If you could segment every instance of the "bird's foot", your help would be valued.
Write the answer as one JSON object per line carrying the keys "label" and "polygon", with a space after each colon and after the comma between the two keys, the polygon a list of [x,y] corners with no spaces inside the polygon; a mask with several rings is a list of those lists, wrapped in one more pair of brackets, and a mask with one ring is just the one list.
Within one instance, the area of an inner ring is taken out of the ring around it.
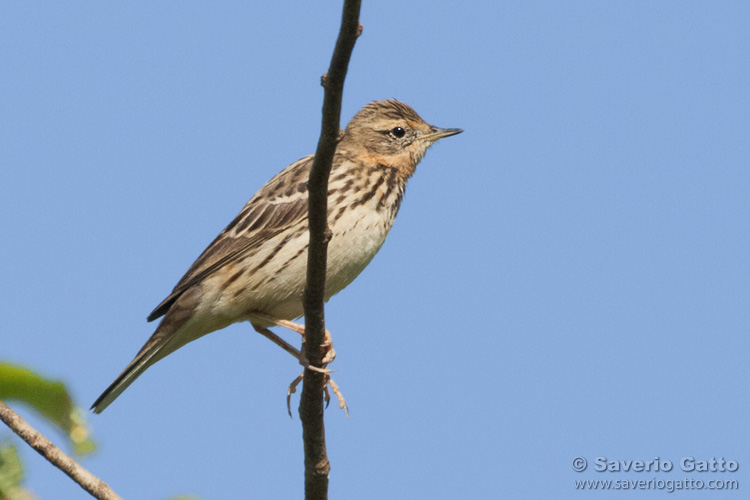
{"label": "bird's foot", "polygon": [[[330,392],[334,393],[339,403],[339,407],[345,410],[348,419],[349,412],[346,402],[338,386],[329,375],[333,372],[326,367],[335,360],[336,353],[333,347],[333,341],[330,332],[326,329],[324,333],[324,340],[320,347],[324,350],[320,367],[312,366],[304,354],[304,349],[301,351],[292,346],[280,337],[266,328],[253,323],[254,329],[278,345],[297,359],[301,365],[310,370],[325,375],[324,394],[327,407],[331,399]],[[256,313],[254,316],[260,319],[294,331],[302,335],[304,344],[305,327],[297,323]],[[287,397],[287,403],[288,411],[291,417],[291,395],[295,393],[298,385],[303,380],[304,372],[292,381],[288,388]]]}
{"label": "bird's foot", "polygon": [[[349,416],[349,411],[345,399],[338,386],[329,374],[325,374],[324,391],[324,396],[327,408],[331,398],[329,391],[329,387],[336,397],[339,404],[339,408],[345,410],[347,419]],[[288,387],[287,400],[287,407],[289,416],[292,417],[291,406],[291,397],[296,391],[297,386],[304,379],[304,371],[292,381]]]}

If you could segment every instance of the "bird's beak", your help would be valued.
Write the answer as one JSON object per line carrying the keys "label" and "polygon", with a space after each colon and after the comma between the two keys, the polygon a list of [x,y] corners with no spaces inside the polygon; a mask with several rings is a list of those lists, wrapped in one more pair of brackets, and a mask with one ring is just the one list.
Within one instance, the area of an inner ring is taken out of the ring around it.
{"label": "bird's beak", "polygon": [[440,139],[458,134],[463,132],[463,129],[453,128],[439,128],[433,126],[428,133],[421,137],[422,140],[426,140],[430,142],[434,142]]}

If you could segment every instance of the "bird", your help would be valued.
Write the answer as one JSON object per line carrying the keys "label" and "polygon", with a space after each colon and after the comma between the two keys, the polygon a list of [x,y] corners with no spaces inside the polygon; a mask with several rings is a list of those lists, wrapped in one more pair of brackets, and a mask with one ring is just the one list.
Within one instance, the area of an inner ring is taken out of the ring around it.
{"label": "bird", "polygon": [[[302,293],[306,282],[307,249],[309,241],[307,183],[314,156],[309,155],[289,165],[265,184],[195,261],[171,292],[147,317],[148,322],[163,318],[155,331],[133,359],[92,405],[94,413],[101,413],[150,366],[190,342],[237,322],[249,321],[255,330],[271,339],[304,362],[299,352],[268,329],[272,326],[282,326],[304,334],[304,327],[290,321],[303,315]],[[338,139],[328,182],[328,224],[330,229],[325,300],[344,289],[362,272],[382,246],[399,210],[407,183],[429,147],[438,140],[464,132],[457,128],[438,128],[427,123],[408,105],[394,99],[370,102],[357,112]]]}

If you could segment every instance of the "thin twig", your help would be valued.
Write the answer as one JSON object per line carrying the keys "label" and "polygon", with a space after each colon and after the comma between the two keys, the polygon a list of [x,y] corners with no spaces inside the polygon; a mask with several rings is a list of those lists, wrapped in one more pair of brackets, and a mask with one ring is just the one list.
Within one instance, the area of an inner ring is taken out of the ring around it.
{"label": "thin twig", "polygon": [[117,494],[113,492],[105,482],[93,475],[36,430],[4,403],[0,400],[0,418],[7,426],[40,454],[72,479],[95,498],[102,500],[123,500]]}
{"label": "thin twig", "polygon": [[[341,27],[328,72],[323,76],[324,96],[321,132],[308,184],[310,240],[308,250],[307,281],[303,300],[305,313],[305,355],[311,365],[320,367],[325,352],[321,347],[324,341],[324,306],[327,248],[330,232],[327,222],[327,197],[329,176],[338,138],[343,87],[348,65],[355,42],[362,29],[359,23],[360,0],[345,0],[343,10]],[[305,458],[305,499],[310,500],[327,500],[330,465],[327,457],[323,413],[323,391],[325,380],[324,376],[306,368],[300,404],[300,418],[302,423]]]}

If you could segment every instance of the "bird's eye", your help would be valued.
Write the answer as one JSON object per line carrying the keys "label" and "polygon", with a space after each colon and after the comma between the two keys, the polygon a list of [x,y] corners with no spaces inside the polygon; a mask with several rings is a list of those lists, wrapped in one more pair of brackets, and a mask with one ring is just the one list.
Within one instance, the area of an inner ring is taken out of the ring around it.
{"label": "bird's eye", "polygon": [[391,133],[397,138],[403,138],[406,132],[402,127],[396,127],[391,130]]}

